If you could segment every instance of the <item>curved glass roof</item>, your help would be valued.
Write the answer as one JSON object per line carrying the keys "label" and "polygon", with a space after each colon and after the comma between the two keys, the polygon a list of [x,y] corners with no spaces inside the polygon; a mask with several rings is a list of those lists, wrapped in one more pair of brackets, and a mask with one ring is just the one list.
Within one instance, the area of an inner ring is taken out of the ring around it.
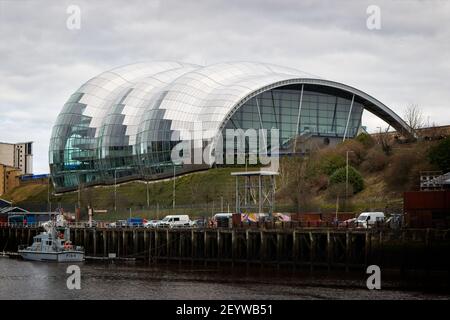
{"label": "curved glass roof", "polygon": [[213,139],[224,127],[227,121],[240,106],[253,97],[262,92],[280,86],[292,84],[305,84],[330,88],[355,95],[364,108],[381,117],[397,129],[409,135],[412,130],[394,112],[377,100],[361,91],[343,84],[322,79],[295,69],[257,62],[226,62],[205,66],[169,61],[156,61],[139,63],[118,67],[94,77],[81,86],[67,101],[58,117],[53,129],[50,145],[50,162],[52,173],[70,170],[101,171],[110,176],[110,168],[127,167],[136,162],[135,156],[146,154],[148,145],[155,141],[171,141],[170,132],[176,132],[181,140],[190,140],[197,123],[202,123],[202,139]]}

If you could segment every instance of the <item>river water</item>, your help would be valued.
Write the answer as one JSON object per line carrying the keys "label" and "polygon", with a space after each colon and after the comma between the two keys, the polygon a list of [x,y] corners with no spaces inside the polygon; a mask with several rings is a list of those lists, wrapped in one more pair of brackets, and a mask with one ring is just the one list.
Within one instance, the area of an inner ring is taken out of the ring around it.
{"label": "river water", "polygon": [[202,300],[213,299],[247,299],[251,300],[268,299],[280,299],[284,300],[301,299],[450,299],[448,294],[424,292],[419,290],[401,290],[395,281],[382,280],[382,290],[368,290],[365,283],[367,275],[361,273],[343,274],[317,273],[294,273],[287,271],[263,271],[259,268],[239,269],[207,267],[175,266],[151,266],[135,263],[112,263],[86,262],[77,264],[81,272],[81,290],[69,290],[66,283],[69,276],[66,272],[68,264],[32,262],[0,257],[0,299],[198,299]]}

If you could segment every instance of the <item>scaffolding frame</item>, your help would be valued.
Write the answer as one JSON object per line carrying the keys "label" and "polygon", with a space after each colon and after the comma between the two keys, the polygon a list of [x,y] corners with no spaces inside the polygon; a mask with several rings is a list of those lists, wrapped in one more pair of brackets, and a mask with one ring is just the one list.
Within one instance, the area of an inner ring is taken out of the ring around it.
{"label": "scaffolding frame", "polygon": [[270,218],[274,210],[275,198],[275,190],[276,184],[275,177],[279,174],[278,172],[261,170],[259,171],[254,171],[232,172],[231,175],[235,177],[236,182],[235,186],[236,202],[236,213],[268,213]]}

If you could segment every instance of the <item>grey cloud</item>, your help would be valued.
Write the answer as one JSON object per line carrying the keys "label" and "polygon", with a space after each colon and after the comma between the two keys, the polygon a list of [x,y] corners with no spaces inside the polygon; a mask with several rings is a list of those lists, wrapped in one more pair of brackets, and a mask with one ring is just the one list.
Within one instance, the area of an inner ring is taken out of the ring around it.
{"label": "grey cloud", "polygon": [[[175,60],[203,64],[232,60],[253,60],[291,66],[322,77],[344,82],[357,87],[378,98],[401,114],[406,105],[417,102],[434,123],[446,124],[450,122],[450,114],[448,110],[450,70],[450,5],[448,1],[361,1],[357,0],[335,1],[258,0],[242,1],[233,0],[213,1],[146,1],[142,0],[126,1],[62,1],[42,0],[0,1],[0,79],[0,140],[18,141],[35,140],[36,172],[48,172],[47,151],[52,124],[65,101],[83,82],[103,71],[119,65],[146,60]],[[370,3],[381,7],[382,30],[371,31],[366,28],[366,8]],[[66,28],[66,9],[69,4],[78,4],[81,9],[81,30],[71,31]],[[376,118],[364,116],[369,128],[374,129],[381,123]]]}

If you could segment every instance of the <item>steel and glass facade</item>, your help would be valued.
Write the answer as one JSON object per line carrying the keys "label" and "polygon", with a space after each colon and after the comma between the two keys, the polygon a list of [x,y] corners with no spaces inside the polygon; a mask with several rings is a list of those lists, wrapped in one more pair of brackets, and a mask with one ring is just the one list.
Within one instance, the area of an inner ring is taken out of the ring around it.
{"label": "steel and glass facade", "polygon": [[248,62],[221,63],[208,66],[203,66],[167,61],[139,63],[113,69],[93,78],[80,87],[67,101],[57,119],[53,128],[49,151],[50,167],[53,182],[58,191],[76,189],[79,184],[92,185],[132,179],[150,179],[171,175],[174,167],[170,157],[172,148],[180,141],[196,139],[197,124],[202,123],[202,141],[195,141],[194,145],[204,146],[205,141],[213,141],[217,134],[231,128],[250,129],[280,129],[280,146],[287,146],[292,139],[305,133],[326,139],[342,139],[354,137],[359,129],[363,110],[367,110],[381,117],[395,128],[405,134],[410,134],[410,129],[394,112],[377,100],[361,91],[343,84],[314,77],[294,69],[267,64]]}

